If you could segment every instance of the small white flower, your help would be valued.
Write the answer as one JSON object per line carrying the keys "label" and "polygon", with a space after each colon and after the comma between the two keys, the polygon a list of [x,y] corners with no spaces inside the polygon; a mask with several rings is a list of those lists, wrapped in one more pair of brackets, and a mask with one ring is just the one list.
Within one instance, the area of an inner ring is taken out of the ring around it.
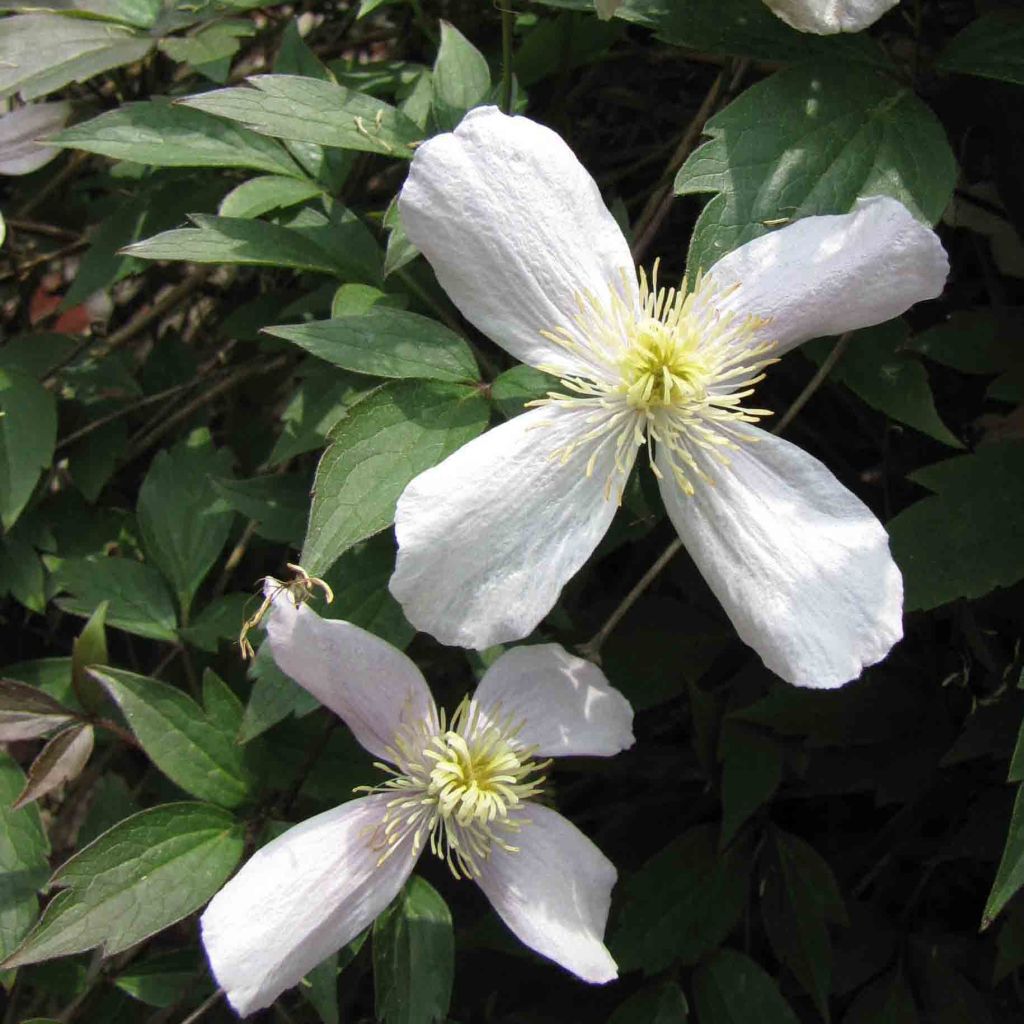
{"label": "small white flower", "polygon": [[844,32],[859,32],[874,23],[887,11],[897,4],[899,0],[764,0],[767,6],[782,20],[799,31],[821,35],[826,35]]}
{"label": "small white flower", "polygon": [[341,717],[388,777],[366,795],[305,821],[259,850],[213,899],[201,918],[202,937],[212,969],[232,1006],[243,1016],[268,1005],[329,955],[363,931],[397,895],[425,848],[445,860],[456,876],[474,878],[506,924],[524,944],[590,982],[603,983],[617,977],[617,967],[602,941],[617,870],[592,842],[561,815],[537,803],[550,757],[565,755],[611,756],[633,744],[631,706],[595,666],[552,644],[511,649],[490,666],[474,693],[449,717],[439,712],[416,665],[395,647],[346,621],[322,619],[306,605],[296,605],[289,588],[268,580],[268,638],[277,666]]}
{"label": "small white flower", "polygon": [[428,258],[442,286],[468,320],[519,360],[560,376],[563,392],[471,442],[408,484],[396,507],[399,558],[389,587],[414,625],[446,643],[478,648],[526,636],[552,607],[566,581],[583,565],[609,527],[637,451],[645,442],[671,521],[740,635],[777,674],[799,685],[831,688],[858,676],[863,666],[880,660],[902,635],[902,579],[889,553],[886,532],[868,509],[814,457],[753,425],[765,412],[748,404],[764,367],[804,340],[881,323],[941,291],[949,268],[938,238],[892,198],[863,199],[849,215],[808,217],[742,246],[716,264],[691,294],[663,288],[634,271],[628,245],[589,175],[557,134],[529,120],[480,107],[455,130],[420,146],[398,203],[408,235]]}

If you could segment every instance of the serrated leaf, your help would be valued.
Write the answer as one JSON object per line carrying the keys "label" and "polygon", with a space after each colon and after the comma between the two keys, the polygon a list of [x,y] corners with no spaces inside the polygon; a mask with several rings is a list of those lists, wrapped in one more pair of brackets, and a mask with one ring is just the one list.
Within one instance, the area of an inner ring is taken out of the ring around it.
{"label": "serrated leaf", "polygon": [[1019,11],[992,11],[975,19],[954,38],[940,55],[937,64],[940,69],[985,77],[1024,85],[1024,20]]}
{"label": "serrated leaf", "polygon": [[712,138],[691,155],[675,178],[676,194],[717,193],[700,214],[690,245],[688,274],[704,269],[738,246],[767,232],[772,223],[818,214],[846,213],[860,196],[887,195],[902,201],[918,218],[934,224],[950,200],[957,166],[940,122],[909,89],[868,66],[838,63],[801,65],[779,72],[749,89],[707,123],[705,130]]}
{"label": "serrated leaf", "polygon": [[17,810],[35,801],[60,786],[78,776],[87,763],[94,747],[94,730],[90,724],[78,723],[66,728],[51,739],[37,756],[29,769],[26,785],[12,806]]}
{"label": "serrated leaf", "polygon": [[117,159],[163,167],[240,167],[273,174],[301,176],[301,171],[280,145],[264,137],[199,111],[155,100],[126,104],[65,130],[53,140],[54,144],[80,149]]}
{"label": "serrated leaf", "polygon": [[51,901],[39,923],[14,954],[0,966],[5,969],[102,946],[106,956],[113,955],[162,930],[200,907],[222,886],[241,857],[244,845],[243,830],[228,811],[207,804],[183,802],[150,808],[119,823],[65,863],[52,877],[51,884],[66,887]]}
{"label": "serrated leaf", "polygon": [[832,966],[832,951],[826,923],[846,924],[846,915],[842,899],[830,867],[811,846],[798,837],[773,827],[767,848],[761,907],[766,929],[776,957],[789,968],[814,1001],[819,1013],[827,1023],[830,1019],[828,999]]}
{"label": "serrated leaf", "polygon": [[709,958],[698,965],[693,978],[693,991],[698,1017],[702,1024],[751,1024],[754,1020],[760,1024],[798,1024],[798,1019],[779,991],[775,982],[758,964],[742,953],[729,949],[719,949]]}
{"label": "serrated leaf", "polygon": [[64,559],[54,576],[60,588],[70,592],[71,596],[56,601],[63,610],[88,618],[103,600],[109,601],[106,621],[109,626],[152,639],[174,641],[176,618],[171,597],[159,572],[151,566],[126,558],[99,557],[86,559]]}
{"label": "serrated leaf", "polygon": [[353,544],[383,530],[393,522],[396,501],[409,481],[482,432],[488,423],[488,404],[476,388],[437,382],[408,381],[385,385],[352,408],[331,432],[330,445],[318,465],[309,524],[300,562],[312,575],[322,575]]}
{"label": "serrated leaf", "polygon": [[56,441],[57,422],[55,397],[30,375],[14,370],[0,370],[0,521],[6,531],[13,526],[30,498],[43,469],[50,465]]}
{"label": "serrated leaf", "polygon": [[692,965],[707,951],[715,948],[728,935],[745,906],[751,862],[750,851],[739,843],[718,855],[716,827],[702,825],[688,830],[645,863],[622,887],[622,913],[608,943],[622,971],[640,968],[647,974],[657,973],[676,960]]}
{"label": "serrated leaf", "polygon": [[19,91],[24,99],[29,100],[43,96],[73,82],[81,82],[102,71],[139,60],[147,54],[154,44],[154,39],[139,35],[130,29],[105,22],[63,17],[50,13],[31,13],[5,18],[0,36],[0,99]]}
{"label": "serrated leaf", "polygon": [[[842,357],[830,372],[830,380],[845,385],[869,405],[896,420],[913,427],[940,442],[955,448],[963,448],[963,444],[946,426],[938,416],[926,371],[917,358],[906,350],[907,328],[904,321],[898,319],[856,332]],[[824,339],[804,347],[806,353],[818,366],[824,361],[834,342]]]}
{"label": "serrated leaf", "polygon": [[412,378],[456,382],[472,381],[479,375],[476,363],[466,342],[452,331],[436,321],[419,314],[376,304],[363,314],[301,324],[266,327],[266,333],[291,341],[312,355],[350,371],[386,378]]}
{"label": "serrated leaf", "polygon": [[13,951],[36,919],[38,912],[37,892],[44,884],[49,873],[48,861],[49,843],[43,829],[38,809],[33,806],[14,811],[11,806],[25,785],[25,777],[15,762],[5,753],[0,752],[0,889],[4,898],[0,901],[0,957],[5,957]]}
{"label": "serrated leaf", "polygon": [[377,99],[320,79],[291,75],[256,75],[247,79],[247,86],[215,90],[179,100],[179,104],[236,121],[261,134],[293,141],[408,158],[412,155],[409,144],[421,138],[423,133],[415,123],[393,107]]}
{"label": "serrated leaf", "polygon": [[213,480],[229,477],[232,459],[226,449],[214,449],[205,430],[199,431],[170,449],[159,452],[153,460],[138,493],[137,518],[145,550],[172,586],[181,608],[183,621],[187,620],[193,597],[227,541],[233,520],[233,511],[218,506]]}
{"label": "serrated leaf", "polygon": [[385,1024],[441,1024],[447,1019],[454,973],[454,939],[451,916],[444,899],[423,879],[413,875],[390,907],[378,917],[373,926],[373,956],[376,1017]]}
{"label": "serrated leaf", "polygon": [[209,653],[216,653],[222,641],[237,642],[240,630],[250,608],[258,606],[258,600],[252,595],[241,593],[230,593],[215,599],[203,608],[192,620],[189,626],[179,630],[181,637],[198,648]]}
{"label": "serrated leaf", "polygon": [[218,210],[219,216],[248,219],[258,217],[270,211],[290,207],[314,198],[322,193],[322,187],[314,182],[276,175],[267,175],[250,179],[233,189],[222,201]]}
{"label": "serrated leaf", "polygon": [[442,19],[440,44],[432,75],[432,108],[438,128],[442,131],[449,131],[455,128],[466,112],[484,101],[491,87],[490,71],[484,55],[453,25]]}
{"label": "serrated leaf", "polygon": [[252,796],[254,783],[241,749],[235,741],[242,719],[242,709],[221,681],[210,672],[204,679],[205,710],[182,691],[154,679],[111,668],[91,671],[118,705],[144,750],[156,766],[175,783],[193,795],[225,807],[237,807]]}
{"label": "serrated leaf", "polygon": [[980,447],[977,452],[934,464],[912,474],[910,478],[937,493],[905,509],[887,524],[894,556],[904,575],[906,610],[929,609],[959,597],[978,598],[998,586],[1009,586],[1024,577],[1024,533],[1021,529],[1020,510],[1024,505],[1024,442],[1012,441]]}

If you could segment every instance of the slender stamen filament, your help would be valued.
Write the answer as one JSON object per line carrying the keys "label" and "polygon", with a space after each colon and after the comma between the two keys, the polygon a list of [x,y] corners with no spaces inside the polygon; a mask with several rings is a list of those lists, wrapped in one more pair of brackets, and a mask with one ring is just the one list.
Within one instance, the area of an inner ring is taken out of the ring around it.
{"label": "slender stamen filament", "polygon": [[448,722],[443,711],[438,722],[423,721],[401,727],[387,753],[391,763],[374,764],[390,777],[375,787],[360,787],[361,791],[395,794],[387,805],[384,827],[374,835],[375,848],[381,850],[381,862],[408,841],[415,855],[427,841],[432,853],[447,863],[456,878],[480,876],[480,864],[488,858],[495,846],[510,853],[518,849],[509,841],[527,821],[518,812],[522,804],[540,793],[545,779],[542,773],[551,762],[535,760],[536,749],[522,745],[517,738],[524,724],[501,714],[500,708],[483,709],[468,697],[461,702]]}
{"label": "slender stamen filament", "polygon": [[693,494],[696,479],[712,485],[711,464],[728,465],[728,452],[754,436],[741,425],[754,423],[771,412],[742,406],[775,360],[771,355],[775,342],[766,334],[767,320],[756,316],[739,316],[726,307],[735,288],[718,289],[710,278],[699,278],[691,291],[683,280],[678,287],[658,287],[658,260],[650,276],[640,267],[638,295],[633,300],[627,276],[611,284],[605,300],[589,293],[577,296],[574,321],[540,333],[593,372],[559,378],[565,392],[553,392],[535,404],[594,410],[577,438],[553,451],[551,457],[565,463],[583,449],[587,451],[586,474],[591,477],[607,445],[614,447],[605,493],[620,498],[635,447],[647,443],[650,466],[660,478],[664,475],[655,460],[653,446],[658,444],[659,460],[686,494]]}

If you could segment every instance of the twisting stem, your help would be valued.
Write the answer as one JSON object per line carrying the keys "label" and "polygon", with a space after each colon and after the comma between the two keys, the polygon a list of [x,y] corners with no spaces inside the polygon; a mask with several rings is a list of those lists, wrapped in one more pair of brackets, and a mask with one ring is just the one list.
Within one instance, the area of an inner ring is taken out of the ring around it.
{"label": "twisting stem", "polygon": [[501,7],[502,35],[502,111],[510,116],[512,112],[512,51],[513,13],[511,9],[505,5],[510,1],[504,0]]}
{"label": "twisting stem", "polygon": [[[684,545],[678,537],[671,542],[614,610],[602,626],[591,639],[577,648],[582,656],[599,663],[601,648],[609,635],[665,567]],[[846,332],[839,339],[819,369],[772,429],[771,434],[779,435],[787,428],[809,399],[818,389],[839,360],[849,343],[853,332]]]}

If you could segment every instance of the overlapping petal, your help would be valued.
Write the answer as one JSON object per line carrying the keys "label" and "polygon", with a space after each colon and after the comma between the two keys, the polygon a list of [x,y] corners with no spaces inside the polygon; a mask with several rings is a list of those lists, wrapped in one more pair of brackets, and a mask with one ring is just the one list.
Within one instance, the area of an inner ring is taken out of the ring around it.
{"label": "overlapping petal", "polygon": [[603,672],[595,664],[570,654],[557,643],[533,646],[520,646],[505,652],[486,672],[474,696],[485,712],[522,721],[524,725],[517,738],[524,746],[536,746],[540,756],[584,755],[610,756],[630,747],[635,742],[632,730],[633,712],[628,701],[610,685]]}
{"label": "overlapping petal", "polygon": [[[395,527],[400,549],[390,588],[411,623],[445,643],[478,649],[526,636],[552,607],[566,581],[583,565],[607,530],[616,511],[619,488],[629,466],[616,466],[614,441],[606,434],[563,459],[556,453],[566,445],[577,443],[596,426],[593,409],[548,407],[531,410],[473,440],[437,466],[415,477],[398,500]],[[627,454],[631,466],[636,449]]]}
{"label": "overlapping petal", "polygon": [[667,511],[685,545],[743,640],[756,650],[771,671],[800,686],[831,689],[857,677],[865,666],[878,662],[902,636],[902,578],[890,554],[887,533],[869,509],[813,457],[787,441],[751,427],[755,442],[741,442],[728,467],[709,464],[715,485],[702,484],[688,498],[674,484],[668,471],[660,484]]}
{"label": "overlapping petal", "polygon": [[747,243],[722,258],[710,271],[710,277],[722,290],[733,289],[720,308],[743,315],[755,315],[770,319],[759,336],[774,339],[776,356],[811,338],[833,335],[885,322],[905,312],[914,303],[936,297],[943,289],[949,268],[946,255],[935,233],[915,219],[902,203],[884,196],[860,200],[851,214],[807,217]]}
{"label": "overlapping petal", "polygon": [[868,27],[896,4],[899,0],[763,0],[778,17],[797,30],[809,33],[824,35],[846,32],[858,32]]}
{"label": "overlapping petal", "polygon": [[278,667],[344,720],[362,746],[379,758],[388,759],[388,751],[401,724],[422,721],[436,722],[436,709],[427,684],[417,666],[397,648],[349,622],[322,618],[305,604],[296,607],[287,591],[272,582],[268,591],[274,598],[267,621],[267,632],[272,654]]}
{"label": "overlapping petal", "polygon": [[573,374],[601,371],[598,364],[588,362],[585,349],[574,355],[544,338],[539,332],[572,325],[579,298],[589,293],[604,299],[613,283],[632,304],[636,296],[636,279],[628,244],[603,202],[595,182],[562,139],[551,130],[524,117],[508,117],[492,106],[471,111],[454,132],[433,137],[418,149],[399,199],[400,216],[411,241],[423,252],[448,295],[471,323],[522,362]]}
{"label": "overlapping petal", "polygon": [[618,875],[614,866],[587,837],[556,812],[537,804],[528,804],[519,815],[528,820],[514,840],[517,851],[509,853],[497,847],[481,866],[480,886],[503,921],[524,944],[591,983],[605,983],[617,977],[617,966],[603,942],[613,886]]}
{"label": "overlapping petal", "polygon": [[238,1014],[244,1016],[268,1005],[332,953],[356,937],[394,899],[417,860],[406,845],[380,864],[381,849],[374,847],[374,833],[380,827],[389,796],[372,796],[351,801],[297,825],[258,851],[213,899],[201,917],[202,937],[214,976]]}

